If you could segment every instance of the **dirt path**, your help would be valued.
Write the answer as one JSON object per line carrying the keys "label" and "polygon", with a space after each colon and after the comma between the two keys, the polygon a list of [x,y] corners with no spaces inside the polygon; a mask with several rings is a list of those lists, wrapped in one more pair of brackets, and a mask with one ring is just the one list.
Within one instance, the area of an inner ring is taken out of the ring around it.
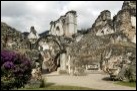
{"label": "dirt path", "polygon": [[85,87],[97,89],[106,90],[136,90],[136,88],[129,87],[113,84],[115,83],[111,81],[101,80],[104,78],[108,77],[108,75],[102,74],[90,74],[86,76],[74,76],[62,75],[58,75],[58,74],[54,72],[54,73],[46,75],[43,75],[44,78],[45,76],[46,82],[55,83],[55,85],[65,85],[76,86]]}

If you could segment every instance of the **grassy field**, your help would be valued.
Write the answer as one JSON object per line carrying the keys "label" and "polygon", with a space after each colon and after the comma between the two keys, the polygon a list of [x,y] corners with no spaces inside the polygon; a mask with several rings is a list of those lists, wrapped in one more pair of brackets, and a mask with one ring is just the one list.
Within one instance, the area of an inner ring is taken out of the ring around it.
{"label": "grassy field", "polygon": [[41,88],[29,88],[19,89],[22,90],[94,90],[90,88],[81,87],[71,86],[63,86],[59,85],[61,86],[52,86]]}
{"label": "grassy field", "polygon": [[95,89],[83,87],[73,86],[59,85],[54,85],[54,83],[45,83],[47,84],[43,87],[39,88],[22,88],[17,90],[95,90]]}
{"label": "grassy field", "polygon": [[51,86],[40,88],[23,88],[18,90],[96,90],[94,89],[84,87],[70,86],[65,86],[59,85],[57,86]]}
{"label": "grassy field", "polygon": [[126,86],[132,87],[136,87],[136,82],[116,82],[115,84]]}

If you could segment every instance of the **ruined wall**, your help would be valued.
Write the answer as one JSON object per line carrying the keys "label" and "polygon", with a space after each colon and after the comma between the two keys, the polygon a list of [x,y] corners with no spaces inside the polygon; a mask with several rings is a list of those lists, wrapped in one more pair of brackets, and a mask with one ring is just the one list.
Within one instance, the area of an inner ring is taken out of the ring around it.
{"label": "ruined wall", "polygon": [[27,36],[26,36],[22,33],[14,28],[10,26],[5,23],[1,22],[1,37],[2,35],[1,39],[2,43],[1,41],[1,50],[9,50],[13,51],[18,52],[23,55],[27,55],[25,56],[30,59],[32,62],[33,68],[37,67],[36,66],[36,60],[39,64],[40,63],[39,60],[39,50],[38,52],[37,48],[31,49],[31,43]]}
{"label": "ruined wall", "polygon": [[30,29],[30,32],[28,36],[29,41],[33,44],[39,39],[39,36],[36,30],[35,29],[33,25]]}
{"label": "ruined wall", "polygon": [[72,36],[72,35],[77,33],[77,20],[76,16],[77,18],[76,11],[70,11],[68,12],[63,16],[61,16],[57,21],[53,21],[49,24],[51,25],[50,32],[51,35],[63,36],[67,36],[68,37]]}
{"label": "ruined wall", "polygon": [[[110,11],[106,10],[100,13],[100,14],[95,22],[92,27],[92,29],[94,33],[90,33],[82,35],[74,35],[77,37],[73,38],[67,38],[69,37],[76,33],[77,33],[76,12],[72,11],[67,12],[65,16],[61,16],[57,21],[51,22],[51,27],[50,31],[51,35],[45,35],[38,39],[36,32],[34,28],[32,28],[28,39],[33,39],[34,37],[34,44],[38,45],[39,50],[35,49],[36,50],[30,50],[30,47],[26,48],[27,51],[29,51],[25,53],[30,56],[31,59],[36,60],[34,61],[39,60],[39,59],[38,55],[41,54],[41,64],[43,69],[47,69],[51,72],[56,71],[59,66],[60,70],[64,70],[70,74],[75,75],[79,75],[90,66],[94,66],[107,72],[112,75],[119,76],[121,73],[121,71],[126,68],[123,66],[131,67],[136,68],[135,63],[136,65],[136,43],[135,45],[136,37],[136,30],[135,32],[136,26],[136,13],[133,8],[132,9],[128,6],[132,6],[129,1],[125,4],[123,4],[122,10],[120,10],[116,16],[115,16],[112,21],[110,17],[111,15]],[[7,35],[11,31],[5,32],[5,26],[6,25],[2,24],[0,26],[4,28],[2,33],[3,33],[1,38],[2,42],[1,45],[4,46],[6,33]],[[18,33],[14,32],[12,38],[15,36],[16,39],[19,39],[17,43],[16,44],[21,45],[19,36],[18,38]],[[134,43],[129,42],[132,40]],[[136,74],[136,71],[132,73]],[[126,73],[125,70],[123,74]],[[17,42],[15,41],[13,40],[13,42]],[[6,29],[7,31],[9,28]],[[23,48],[23,46],[20,47]],[[133,41],[132,39],[133,36]]]}
{"label": "ruined wall", "polygon": [[[102,11],[96,20],[91,29],[91,32],[87,34],[83,35],[83,37],[81,38],[77,38],[79,39],[70,45],[68,52],[67,50],[69,57],[70,55],[70,69],[68,69],[70,73],[71,74],[75,75],[78,71],[77,69],[81,68],[81,71],[78,72],[82,73],[84,68],[85,71],[86,69],[86,65],[87,67],[90,65],[95,65],[99,67],[102,70],[117,79],[122,80],[126,79],[127,71],[127,69],[132,69],[132,70],[128,72],[131,72],[134,79],[135,80],[136,80],[135,75],[136,77],[136,65],[135,67],[136,61],[136,46],[135,42],[136,38],[136,31],[135,33],[136,25],[136,13],[132,7],[132,5],[135,6],[131,1],[127,3],[130,4],[130,8],[129,6],[125,6],[129,8],[125,8],[119,11],[117,15],[111,20],[110,16],[111,14],[109,10]],[[133,37],[133,41],[132,39]]]}
{"label": "ruined wall", "polygon": [[1,49],[6,49],[4,48],[9,49],[11,49],[16,50],[25,48],[25,49],[29,47],[29,41],[30,40],[26,39],[25,38],[20,31],[18,31],[14,28],[13,28],[5,23],[1,22]]}
{"label": "ruined wall", "polygon": [[95,35],[100,36],[108,34],[114,33],[113,24],[112,20],[111,19],[111,12],[107,10],[103,10],[105,11],[102,11],[98,17],[95,21],[95,22],[92,26],[92,27],[91,31],[94,32]]}
{"label": "ruined wall", "polygon": [[123,6],[122,4],[122,9],[117,13],[118,14],[114,16],[112,20],[111,17],[111,12],[107,10],[102,11],[98,17],[95,21],[96,22],[92,25],[91,32],[92,33],[98,36],[101,36],[114,33],[119,32],[121,32],[126,35],[126,36],[131,42],[136,43],[136,1],[124,1]]}
{"label": "ruined wall", "polygon": [[114,26],[115,31],[122,31],[127,37],[127,38],[131,39],[129,40],[135,43],[137,42],[135,42],[136,32],[136,2],[132,1],[125,1],[123,4],[122,9],[118,12],[116,16],[115,15],[113,19],[114,25]]}

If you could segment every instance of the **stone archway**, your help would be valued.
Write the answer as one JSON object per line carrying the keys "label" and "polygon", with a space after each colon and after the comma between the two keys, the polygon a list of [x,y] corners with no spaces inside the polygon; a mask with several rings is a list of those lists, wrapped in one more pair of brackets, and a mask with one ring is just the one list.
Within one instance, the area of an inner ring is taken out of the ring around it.
{"label": "stone archway", "polygon": [[54,30],[56,34],[56,35],[61,36],[64,34],[63,28],[61,24],[62,23],[57,23]]}
{"label": "stone archway", "polygon": [[59,26],[57,26],[56,29],[56,31],[60,31]]}
{"label": "stone archway", "polygon": [[47,36],[45,36],[40,39],[39,39],[37,43],[41,50],[40,50],[43,62],[42,63],[42,69],[44,70],[48,70],[50,72],[56,71],[57,69],[60,65],[60,55],[62,52],[63,48],[57,36],[49,35]]}

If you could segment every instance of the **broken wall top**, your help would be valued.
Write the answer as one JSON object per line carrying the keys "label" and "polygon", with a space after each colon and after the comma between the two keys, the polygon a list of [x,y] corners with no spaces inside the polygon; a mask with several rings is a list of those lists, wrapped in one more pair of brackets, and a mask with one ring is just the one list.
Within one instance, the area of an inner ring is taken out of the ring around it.
{"label": "broken wall top", "polygon": [[55,24],[57,21],[58,23],[60,19],[65,19],[67,14],[72,13],[74,15],[78,14],[77,13],[76,11],[73,10],[69,11],[63,16],[64,15],[60,16],[60,18],[55,21],[51,21],[50,24]]}

